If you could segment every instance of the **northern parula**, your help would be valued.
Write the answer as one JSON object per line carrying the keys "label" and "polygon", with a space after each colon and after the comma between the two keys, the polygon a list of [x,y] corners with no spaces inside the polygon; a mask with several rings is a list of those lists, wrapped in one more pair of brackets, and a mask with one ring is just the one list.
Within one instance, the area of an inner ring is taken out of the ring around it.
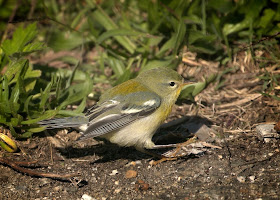
{"label": "northern parula", "polygon": [[152,142],[152,138],[155,132],[168,116],[180,93],[183,86],[187,84],[179,74],[170,68],[161,67],[145,71],[141,73],[134,79],[129,80],[106,91],[100,98],[99,102],[94,106],[88,109],[84,116],[52,119],[39,122],[40,125],[49,128],[56,128],[75,127],[82,131],[83,135],[79,139],[98,137],[104,138],[120,146],[133,146],[138,150],[146,153],[145,149],[154,149],[166,147],[169,145],[156,145]]}

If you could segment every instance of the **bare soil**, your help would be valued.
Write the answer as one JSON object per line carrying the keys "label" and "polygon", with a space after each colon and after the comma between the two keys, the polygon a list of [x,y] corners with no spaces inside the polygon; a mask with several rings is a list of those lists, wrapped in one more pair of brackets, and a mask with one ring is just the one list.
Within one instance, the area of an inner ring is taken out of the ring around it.
{"label": "bare soil", "polygon": [[[46,173],[65,174],[80,173],[72,179],[66,178],[62,179],[31,176],[20,172],[5,164],[0,165],[0,199],[81,199],[87,195],[95,199],[228,199],[280,199],[280,140],[273,138],[269,142],[265,142],[258,134],[255,129],[256,125],[263,123],[276,123],[279,119],[279,102],[260,95],[262,83],[256,78],[257,74],[245,69],[226,75],[224,86],[215,91],[215,85],[211,85],[195,98],[197,105],[189,105],[184,102],[174,107],[169,122],[187,115],[196,120],[209,121],[207,125],[215,134],[215,140],[211,143],[222,148],[209,148],[203,153],[185,156],[176,160],[163,162],[155,166],[151,166],[151,162],[154,158],[137,151],[132,148],[121,148],[114,145],[91,139],[85,142],[74,142],[79,133],[69,131],[66,135],[65,130],[41,133],[25,141],[17,141],[21,151],[17,153],[7,153],[2,151],[0,156],[13,162],[18,161],[38,161],[23,168]],[[181,66],[178,71],[183,73],[193,74],[198,80],[209,72],[209,66],[203,67],[192,66],[186,72],[186,68]],[[167,129],[160,129],[159,134],[163,133],[172,134],[176,132],[189,132],[183,128],[189,120],[183,121],[178,124]],[[131,176],[126,175],[129,169],[136,173]],[[174,134],[175,140],[178,135]]]}

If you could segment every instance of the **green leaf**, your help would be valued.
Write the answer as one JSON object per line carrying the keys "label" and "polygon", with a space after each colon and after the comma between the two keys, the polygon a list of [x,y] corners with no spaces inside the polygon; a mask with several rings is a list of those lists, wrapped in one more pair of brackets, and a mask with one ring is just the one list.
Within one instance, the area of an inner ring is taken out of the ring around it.
{"label": "green leaf", "polygon": [[209,76],[205,81],[192,84],[184,86],[179,97],[181,99],[186,98],[193,99],[193,97],[194,97],[202,91],[211,83],[216,80],[217,74],[213,74]]}
{"label": "green leaf", "polygon": [[71,24],[71,28],[76,28],[76,26],[80,23],[81,19],[86,13],[89,9],[90,11],[90,9],[91,8],[87,7],[83,9],[78,12],[78,13],[73,20]]}
{"label": "green leaf", "polygon": [[130,79],[131,77],[131,72],[129,67],[128,70],[127,68],[121,76],[120,76],[114,84],[115,85],[117,85],[126,81]]}
{"label": "green leaf", "polygon": [[66,83],[66,88],[70,87],[70,86],[73,82],[75,75],[80,64],[80,62],[78,61],[75,66],[71,75]]}
{"label": "green leaf", "polygon": [[174,49],[173,54],[176,55],[178,54],[179,47],[181,46],[183,41],[185,37],[186,30],[186,26],[183,20],[182,19],[178,22],[180,23],[177,25],[176,35],[175,33],[176,40],[174,45]]}
{"label": "green leaf", "polygon": [[172,50],[175,46],[177,38],[176,40],[176,34],[173,34],[171,38],[166,42],[164,44],[156,54],[157,57],[162,57],[165,52],[169,50]]}
{"label": "green leaf", "polygon": [[109,57],[107,61],[108,61],[108,63],[111,67],[113,70],[115,74],[118,78],[124,73],[125,69],[124,63],[120,60],[113,57]]}
{"label": "green leaf", "polygon": [[30,132],[28,131],[20,135],[19,134],[17,138],[30,138],[33,134],[33,132]]}
{"label": "green leaf", "polygon": [[45,127],[38,127],[34,128],[30,128],[26,130],[29,132],[34,133],[41,132],[45,130]]}
{"label": "green leaf", "polygon": [[213,45],[214,44],[208,43],[199,42],[199,43],[194,44],[190,46],[189,47],[190,51],[199,52],[199,53],[203,53],[211,55],[216,53],[217,51]]}
{"label": "green leaf", "polygon": [[57,113],[60,115],[69,116],[82,116],[82,114],[81,114],[84,110],[86,106],[86,103],[87,97],[84,97],[82,101],[78,107],[76,109],[72,111],[73,110],[61,110]]}
{"label": "green leaf", "polygon": [[85,110],[86,104],[87,96],[85,96],[80,104],[73,112],[79,114],[80,114]]}
{"label": "green leaf", "polygon": [[269,25],[271,25],[274,15],[275,17],[276,12],[274,10],[270,9],[265,9],[264,12],[264,14],[261,18],[259,24],[260,27],[265,28]]}
{"label": "green leaf", "polygon": [[36,23],[34,23],[29,25],[25,28],[22,26],[16,29],[11,40],[5,40],[2,45],[1,47],[7,56],[9,56],[11,60],[16,59],[18,59],[23,56],[26,55],[30,54],[32,52],[40,50],[43,48],[43,43],[39,42],[32,42],[35,38],[37,35]]}
{"label": "green leaf", "polygon": [[232,1],[218,0],[209,0],[208,5],[208,6],[213,8],[220,12],[225,13],[230,12],[233,8],[234,5],[233,5]]}
{"label": "green leaf", "polygon": [[140,32],[132,30],[126,29],[111,29],[113,30],[109,30],[105,32],[99,36],[96,42],[99,44],[106,40],[107,39],[111,37],[120,36],[139,36],[144,37],[144,36],[148,37],[149,36],[145,33]]}
{"label": "green leaf", "polygon": [[248,17],[246,18],[242,21],[240,23],[232,24],[225,24],[223,28],[223,33],[225,36],[229,36],[228,35],[239,31],[245,29],[243,28],[248,28],[252,20],[253,19]]}
{"label": "green leaf", "polygon": [[27,70],[26,75],[25,73],[24,79],[33,78],[37,78],[41,76],[42,72],[39,70],[32,70],[31,65]]}
{"label": "green leaf", "polygon": [[[92,13],[92,17],[102,26],[108,31],[111,30],[115,30],[119,28],[103,10],[98,6],[97,5],[98,10],[97,10]],[[128,37],[124,36],[114,36],[114,37],[118,43],[122,45],[128,52],[132,54],[135,52],[136,46]]]}
{"label": "green leaf", "polygon": [[19,138],[20,135],[16,133],[15,129],[14,128],[15,125],[13,125],[18,123],[14,123],[12,118],[12,122],[9,124],[9,128],[13,137],[18,138]]}
{"label": "green leaf", "polygon": [[80,34],[82,33],[75,32],[71,31],[73,32],[67,31],[68,32],[56,31],[51,34],[49,39],[48,46],[52,48],[54,51],[71,50],[87,42],[91,41],[91,39],[89,38],[85,38]]}
{"label": "green leaf", "polygon": [[140,69],[146,70],[158,67],[168,67],[173,68],[173,64],[172,66],[173,61],[177,60],[175,58],[171,59],[173,58],[166,60],[154,60],[150,61],[142,68]]}
{"label": "green leaf", "polygon": [[27,93],[28,93],[32,91],[33,91],[34,88],[36,84],[37,80],[35,79],[30,79],[26,81],[24,81],[25,88],[24,88],[26,92]]}
{"label": "green leaf", "polygon": [[30,95],[26,100],[24,103],[24,110],[27,114],[27,117],[30,118],[31,116],[30,117],[29,106],[30,101],[33,97],[33,95]]}
{"label": "green leaf", "polygon": [[14,80],[8,84],[14,83],[16,82],[19,75],[19,73],[18,73],[22,68],[25,65],[23,64],[27,61],[24,59],[22,59],[18,61],[11,61],[8,66],[6,71],[5,74],[9,82],[12,79]]}
{"label": "green leaf", "polygon": [[24,121],[21,122],[22,125],[29,125],[34,124],[40,121],[51,118],[55,116],[57,114],[58,110],[49,110],[45,112],[38,117],[37,118]]}
{"label": "green leaf", "polygon": [[0,95],[0,113],[5,114],[11,113],[11,110],[9,102],[9,97],[10,93],[8,85],[8,80],[6,76],[7,75],[4,75],[0,86],[1,87],[0,90],[1,88]]}
{"label": "green leaf", "polygon": [[159,36],[153,36],[150,38],[148,38],[147,43],[147,45],[151,47],[159,45],[159,44],[163,39],[165,37]]}
{"label": "green leaf", "polygon": [[195,85],[191,84],[186,86],[182,89],[182,90],[179,96],[179,99],[188,99],[186,98],[190,99],[194,99],[193,98],[192,94],[195,88]]}
{"label": "green leaf", "polygon": [[10,106],[14,117],[17,116],[17,113],[20,107],[20,104],[18,102],[20,93],[19,84],[15,84],[17,85],[13,88],[10,99]]}
{"label": "green leaf", "polygon": [[39,109],[43,110],[48,99],[50,95],[51,88],[53,84],[53,81],[49,82],[51,83],[48,83],[44,90],[45,91],[41,91],[41,100],[39,104]]}
{"label": "green leaf", "polygon": [[[62,102],[61,103],[58,108],[59,110],[64,107],[68,105],[70,105],[79,101],[83,100],[83,98],[87,96],[91,91],[93,86],[93,84],[92,80],[88,74],[86,74],[86,78],[84,81],[84,83],[72,85],[64,91],[60,98],[62,97],[63,99],[58,100]],[[64,99],[65,98],[66,96],[66,99]],[[64,101],[61,101],[62,100]]]}
{"label": "green leaf", "polygon": [[214,35],[205,35],[200,31],[194,30],[190,30],[188,39],[188,43],[190,44],[194,44],[196,42],[202,42],[207,43],[214,42],[216,40],[216,36]]}

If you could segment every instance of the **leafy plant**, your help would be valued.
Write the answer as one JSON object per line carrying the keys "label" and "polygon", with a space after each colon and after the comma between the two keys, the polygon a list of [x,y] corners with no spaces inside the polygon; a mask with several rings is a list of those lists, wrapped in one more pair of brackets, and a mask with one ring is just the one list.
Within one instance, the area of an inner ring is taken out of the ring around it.
{"label": "leafy plant", "polygon": [[34,52],[42,50],[44,46],[43,42],[36,41],[37,31],[35,23],[24,28],[21,26],[15,31],[11,40],[5,40],[1,46],[2,51],[0,53],[1,58],[0,71],[2,71],[0,79],[0,123],[6,126],[10,129],[13,136],[18,138],[29,137],[34,133],[42,131],[44,128],[36,126],[36,122],[52,117],[58,114],[63,115],[69,115],[69,111],[63,110],[69,105],[78,102],[82,102],[72,114],[78,114],[82,112],[85,106],[86,97],[90,92],[92,88],[92,82],[89,76],[84,72],[84,81],[80,83],[76,83],[75,75],[77,70],[78,64],[76,66],[73,73],[69,75],[65,72],[60,72],[56,71],[51,74],[51,80],[45,80],[41,78],[42,72],[41,70],[34,70],[33,67],[25,57],[26,56]]}
{"label": "leafy plant", "polygon": [[[92,68],[104,71],[107,66],[113,70],[113,75],[108,77],[114,86],[135,76],[135,72],[161,66],[175,68],[181,62],[183,47],[187,46],[189,51],[197,52],[199,57],[216,60],[224,64],[232,60],[232,54],[240,50],[240,44],[244,43],[249,44],[265,35],[274,35],[280,28],[277,24],[280,18],[280,2],[275,0],[257,2],[252,0],[237,1],[211,0],[204,0],[192,1],[188,0],[156,1],[144,0],[140,2],[128,0],[121,2],[109,0],[107,1],[86,1],[82,3],[76,1],[74,6],[54,4],[45,1],[45,8],[49,9],[48,13],[57,21],[63,19],[69,30],[75,29],[77,31],[64,31],[62,27],[51,32],[48,44],[55,50],[68,50],[76,48],[82,44],[99,52],[94,58],[96,64]],[[94,82],[107,80],[95,77]],[[67,9],[68,13],[62,12],[62,9]],[[205,78],[211,80],[209,76]]]}

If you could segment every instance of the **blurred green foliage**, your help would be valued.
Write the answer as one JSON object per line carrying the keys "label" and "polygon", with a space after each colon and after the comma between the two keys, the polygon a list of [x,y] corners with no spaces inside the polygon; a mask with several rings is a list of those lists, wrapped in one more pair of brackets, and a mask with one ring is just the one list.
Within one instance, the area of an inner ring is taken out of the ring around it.
{"label": "blurred green foliage", "polygon": [[[182,61],[182,47],[187,46],[189,51],[197,52],[199,57],[216,60],[224,64],[232,59],[232,55],[240,50],[240,44],[249,44],[260,39],[264,36],[272,35],[280,31],[280,1],[273,0],[267,1],[244,0],[240,1],[220,0],[176,0],[170,1],[150,0],[134,1],[130,0],[120,1],[109,0],[105,1],[87,1],[82,2],[74,1],[70,8],[70,4],[62,5],[44,2],[49,12],[58,21],[65,21],[69,30],[74,29],[78,31],[65,32],[65,26],[55,30],[51,30],[48,45],[56,51],[74,49],[82,44],[89,49],[94,46],[99,53],[94,59],[96,63],[92,69],[99,69],[103,72],[105,67],[110,67],[114,72],[110,79],[113,86],[134,77],[135,71],[148,69],[161,66],[175,68]],[[207,80],[215,80],[210,77],[205,77],[205,82],[195,85],[197,92],[202,90],[208,85]],[[190,87],[184,91],[184,97],[194,95]],[[105,81],[103,77],[95,77],[94,82]]]}
{"label": "blurred green foliage", "polygon": [[0,56],[1,60],[0,67],[0,71],[5,71],[5,73],[0,75],[0,124],[9,127],[13,136],[19,138],[30,137],[33,133],[42,131],[44,129],[35,125],[38,121],[52,117],[58,114],[65,114],[69,115],[69,111],[64,110],[66,106],[78,102],[82,102],[76,110],[70,114],[80,113],[84,110],[87,96],[92,91],[92,82],[88,74],[84,74],[83,82],[81,83],[72,84],[75,80],[75,71],[70,75],[58,71],[51,74],[51,80],[45,80],[41,78],[42,72],[41,70],[34,70],[33,67],[25,57],[31,53],[42,50],[45,47],[43,43],[35,40],[38,34],[35,22],[24,28],[21,26],[15,31],[11,40],[5,40],[1,46]]}
{"label": "blurred green foliage", "polygon": [[153,0],[135,1],[131,0],[117,1],[113,0],[101,1],[86,1],[73,1],[60,3],[56,1],[38,1],[36,8],[46,16],[65,25],[60,27],[58,23],[51,23],[46,31],[46,39],[48,46],[56,51],[76,49],[82,45],[87,49],[94,47],[100,52],[96,58],[96,64],[93,68],[103,70],[107,66],[113,69],[114,75],[112,79],[116,84],[127,80],[136,75],[130,72],[139,68],[143,70],[154,67],[165,66],[175,68],[181,60],[182,47],[187,46],[190,51],[199,53],[201,57],[215,59],[224,63],[232,58],[232,54],[239,50],[239,46],[233,44],[245,43],[249,44],[265,36],[272,35],[280,31],[280,2],[276,0],[261,1],[247,0],[234,1],[226,0],[199,0],[195,1],[187,0]]}
{"label": "blurred green foliage", "polygon": [[[92,86],[98,83],[108,83],[116,85],[136,76],[139,71],[157,67],[165,67],[176,68],[183,58],[183,48],[187,47],[188,51],[195,52],[202,58],[215,60],[224,64],[232,60],[233,54],[240,51],[240,44],[247,46],[265,36],[273,35],[280,31],[280,0],[259,1],[251,0],[195,0],[143,0],[139,1],[129,0],[115,1],[117,0],[49,1],[44,0],[30,1],[0,0],[0,33],[2,44],[0,70],[1,74],[0,109],[1,116],[0,122],[10,127],[21,127],[25,132],[24,137],[41,130],[34,125],[37,121],[51,117],[57,114],[69,115],[74,112],[64,110],[66,106],[76,102],[82,101],[75,113],[81,113],[85,105],[85,99]],[[76,65],[74,72],[64,69],[51,69],[44,66],[32,66],[25,57],[31,53],[40,50],[47,50],[41,42],[56,52],[78,50],[85,52],[92,51],[97,52],[90,63],[82,62],[78,65],[79,60],[75,58],[60,58],[72,66]],[[211,75],[202,82],[186,87],[182,93],[181,98],[191,98],[206,88],[208,84],[216,79],[216,75]],[[25,28],[21,27],[15,31],[12,40],[6,40],[10,37],[5,24],[9,20],[16,22],[22,21],[27,25],[31,21],[37,21],[41,32],[36,32],[36,27],[33,23]],[[112,76],[108,77],[105,72],[108,68],[112,69]],[[257,48],[263,49],[267,47],[257,44]],[[272,43],[278,44],[277,39],[273,39]],[[251,47],[247,50],[254,54]],[[34,39],[40,37],[40,42]],[[277,58],[277,51],[273,55]],[[89,77],[88,73],[95,76]],[[2,71],[7,68],[5,73]]]}

